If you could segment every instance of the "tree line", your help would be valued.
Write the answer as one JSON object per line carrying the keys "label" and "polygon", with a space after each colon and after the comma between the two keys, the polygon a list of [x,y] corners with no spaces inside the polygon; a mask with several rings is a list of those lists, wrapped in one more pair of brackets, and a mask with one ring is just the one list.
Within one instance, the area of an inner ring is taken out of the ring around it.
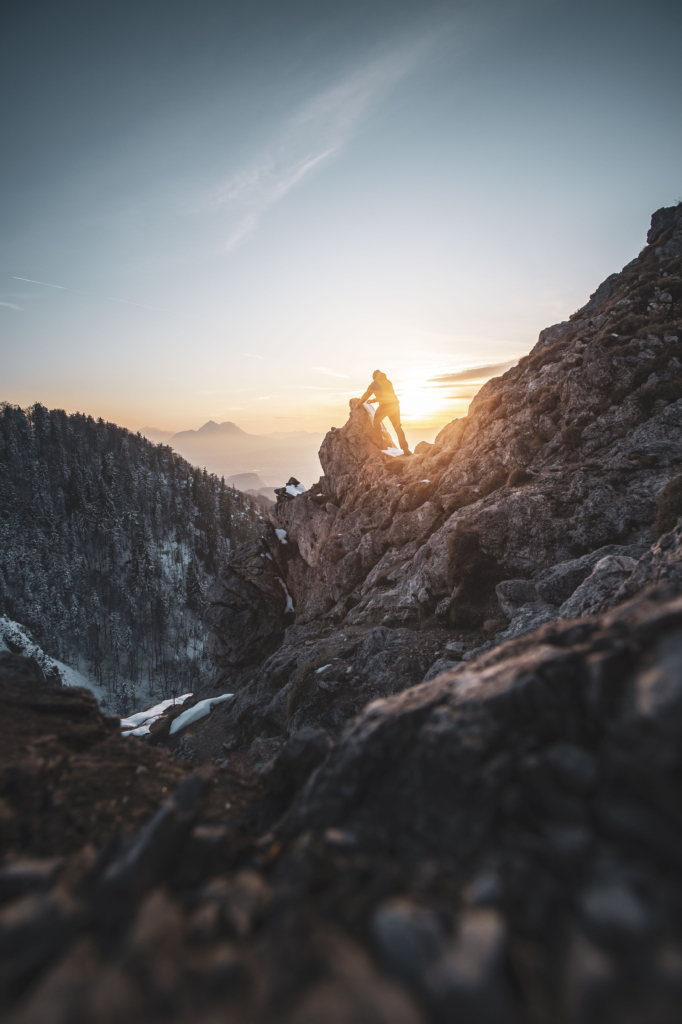
{"label": "tree line", "polygon": [[204,651],[203,595],[230,548],[256,536],[264,513],[256,502],[211,474],[192,466],[166,446],[154,444],[140,435],[98,418],[48,409],[37,403],[26,410],[4,402],[0,407],[0,613],[26,627],[47,654],[77,668],[106,689],[109,710],[125,714],[145,700],[191,691],[212,672]]}

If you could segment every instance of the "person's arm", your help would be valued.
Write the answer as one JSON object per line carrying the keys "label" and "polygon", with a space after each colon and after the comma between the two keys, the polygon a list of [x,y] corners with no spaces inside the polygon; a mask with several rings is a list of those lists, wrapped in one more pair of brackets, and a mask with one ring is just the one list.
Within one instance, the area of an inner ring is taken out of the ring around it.
{"label": "person's arm", "polygon": [[359,401],[361,405],[367,402],[370,396],[375,393],[375,385],[376,384],[372,383],[361,398]]}

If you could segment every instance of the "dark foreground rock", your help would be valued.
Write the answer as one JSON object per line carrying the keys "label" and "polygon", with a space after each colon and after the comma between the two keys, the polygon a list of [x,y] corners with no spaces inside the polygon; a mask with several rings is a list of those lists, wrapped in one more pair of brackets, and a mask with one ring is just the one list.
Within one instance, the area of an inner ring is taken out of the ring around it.
{"label": "dark foreground rock", "polygon": [[[38,809],[16,804],[16,831],[0,875],[3,1014],[15,1024],[33,1022],[188,1021],[448,1023],[674,1024],[682,1013],[682,602],[664,593],[638,597],[602,616],[553,623],[403,693],[373,702],[331,746],[313,729],[281,748],[250,797],[261,818],[241,806],[242,831],[236,833],[230,805],[249,780],[230,773],[207,815],[206,778],[177,766],[182,782],[128,841],[86,845],[61,857],[25,857],[20,835],[27,834]],[[88,746],[91,776],[112,759],[106,743],[89,732],[94,715],[75,712],[71,695],[55,688],[49,693],[51,724],[58,718]],[[25,704],[23,743],[45,723]],[[142,757],[165,757],[158,750],[127,740]],[[11,794],[12,778],[5,776],[3,796]]]}

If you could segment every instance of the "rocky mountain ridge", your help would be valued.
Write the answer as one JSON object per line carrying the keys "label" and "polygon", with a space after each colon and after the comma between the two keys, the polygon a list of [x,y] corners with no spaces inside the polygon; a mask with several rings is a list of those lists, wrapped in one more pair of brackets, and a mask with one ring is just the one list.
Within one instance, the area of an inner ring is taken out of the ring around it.
{"label": "rocky mountain ridge", "polygon": [[532,352],[501,377],[490,380],[473,400],[468,416],[448,424],[431,445],[421,444],[412,458],[393,458],[380,452],[371,440],[371,410],[351,399],[349,423],[328,433],[319,452],[325,475],[303,496],[281,495],[261,538],[236,552],[208,597],[211,655],[221,671],[216,690],[238,690],[234,706],[221,712],[221,728],[239,744],[263,733],[276,738],[304,725],[337,730],[372,697],[384,696],[419,682],[435,661],[457,659],[560,617],[604,607],[604,595],[573,594],[598,567],[602,589],[618,590],[656,539],[657,501],[682,464],[682,205],[655,213],[645,249],[618,274],[611,275],[569,320],[543,330]]}

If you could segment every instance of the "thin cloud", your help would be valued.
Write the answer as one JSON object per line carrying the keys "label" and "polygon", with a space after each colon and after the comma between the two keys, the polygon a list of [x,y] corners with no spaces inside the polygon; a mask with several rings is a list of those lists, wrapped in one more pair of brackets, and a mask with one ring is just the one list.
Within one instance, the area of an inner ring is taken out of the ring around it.
{"label": "thin cloud", "polygon": [[183,312],[173,311],[159,307],[155,307],[114,297],[98,295],[90,292],[72,288],[11,275],[12,279],[36,284],[60,290],[67,290],[78,294],[87,295],[105,301],[109,301],[134,306],[164,313],[169,315],[185,317],[202,320],[207,323],[216,323],[207,318],[193,314],[188,314]]}
{"label": "thin cloud", "polygon": [[8,302],[0,301],[0,306],[3,306],[19,311],[23,308],[13,303]]}
{"label": "thin cloud", "polygon": [[26,282],[31,283],[37,284],[48,287],[61,290],[68,290],[63,286],[62,286],[25,278],[12,275],[12,279]]}
{"label": "thin cloud", "polygon": [[429,379],[428,383],[437,387],[447,387],[453,384],[488,379],[501,374],[517,364],[517,359],[502,363],[468,368],[464,370],[437,376]]}
{"label": "thin cloud", "polygon": [[441,32],[430,31],[373,59],[334,86],[317,94],[299,108],[288,120],[260,157],[233,176],[216,191],[212,202],[230,207],[236,222],[225,243],[226,251],[232,251],[254,233],[263,214],[320,165],[339,153],[348,143],[359,128],[362,121],[395,87],[423,61],[435,41],[443,36]]}

